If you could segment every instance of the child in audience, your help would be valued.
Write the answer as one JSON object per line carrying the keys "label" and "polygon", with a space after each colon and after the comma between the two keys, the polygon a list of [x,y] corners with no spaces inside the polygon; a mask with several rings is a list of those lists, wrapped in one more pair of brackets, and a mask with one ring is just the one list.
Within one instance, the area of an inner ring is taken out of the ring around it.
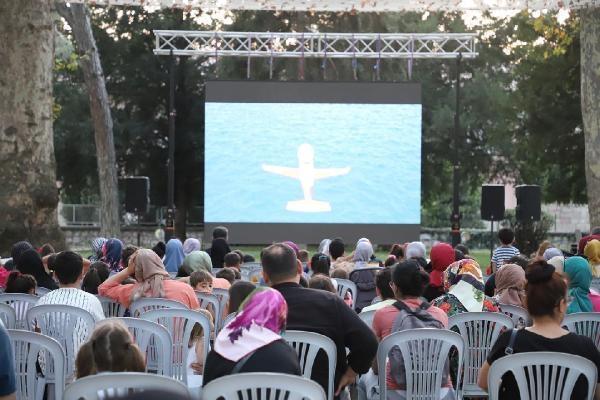
{"label": "child in audience", "polygon": [[316,274],[311,277],[309,281],[309,288],[313,289],[322,290],[328,291],[332,293],[337,293],[337,292],[333,285],[331,280],[328,276],[320,274]]}
{"label": "child in audience", "polygon": [[81,288],[85,291],[92,294],[98,294],[98,287],[109,277],[110,273],[109,268],[107,264],[101,261],[95,261],[90,267],[88,271],[85,275],[83,279]]}
{"label": "child in audience", "polygon": [[224,264],[226,268],[230,268],[235,269],[239,271],[241,267],[241,264],[242,260],[238,253],[234,251],[227,253],[224,257]]}
{"label": "child in audience", "polygon": [[515,236],[513,231],[509,228],[501,228],[498,233],[498,237],[501,243],[501,246],[495,249],[493,253],[491,261],[491,265],[492,273],[495,273],[499,267],[506,263],[510,259],[515,256],[520,255],[519,251],[516,247],[512,246]]}
{"label": "child in audience", "polygon": [[9,275],[7,280],[6,285],[5,293],[16,293],[35,294],[37,283],[35,279],[32,275],[27,274],[23,274],[18,271],[12,271]]}
{"label": "child in audience", "polygon": [[235,273],[232,269],[228,268],[223,268],[223,269],[218,272],[217,271],[216,277],[218,278],[222,278],[226,280],[231,284],[233,284],[235,280]]}
{"label": "child in audience", "polygon": [[195,291],[203,293],[212,294],[213,290],[213,278],[209,273],[204,270],[194,271],[190,276],[190,284],[194,289]]}

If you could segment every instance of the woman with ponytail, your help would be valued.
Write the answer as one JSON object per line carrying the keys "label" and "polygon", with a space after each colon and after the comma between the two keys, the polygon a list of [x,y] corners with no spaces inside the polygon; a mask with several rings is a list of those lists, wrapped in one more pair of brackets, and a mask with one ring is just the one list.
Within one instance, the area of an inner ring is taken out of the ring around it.
{"label": "woman with ponytail", "polygon": [[[506,349],[511,348],[513,353],[547,351],[565,353],[577,355],[592,361],[600,370],[600,353],[591,339],[568,331],[562,328],[562,321],[567,311],[567,303],[568,289],[566,281],[547,261],[538,259],[533,262],[527,267],[526,274],[527,282],[525,286],[525,306],[533,321],[532,326],[523,329],[507,331],[501,334],[492,348],[479,374],[478,385],[487,390],[487,381],[490,365],[497,360],[511,352]],[[511,372],[503,376],[499,399],[521,399],[515,379]],[[581,375],[575,384],[571,399],[586,399],[587,389],[586,381]]]}
{"label": "woman with ponytail", "polygon": [[92,263],[88,271],[84,277],[82,283],[82,290],[92,294],[98,294],[98,287],[109,277],[110,273],[109,266],[105,262],[97,261]]}

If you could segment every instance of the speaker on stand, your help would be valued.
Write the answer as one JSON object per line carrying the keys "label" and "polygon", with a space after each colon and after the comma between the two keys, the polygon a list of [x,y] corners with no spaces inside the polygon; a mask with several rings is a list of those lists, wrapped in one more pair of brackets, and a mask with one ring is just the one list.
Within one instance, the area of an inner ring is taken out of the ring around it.
{"label": "speaker on stand", "polygon": [[483,220],[487,220],[491,222],[490,251],[490,259],[492,259],[494,243],[494,221],[500,221],[504,219],[505,207],[505,187],[501,184],[482,184],[481,203],[481,217]]}
{"label": "speaker on stand", "polygon": [[516,214],[516,219],[523,222],[532,221],[539,221],[541,218],[541,187],[537,185],[520,185],[515,187],[515,192],[517,201]]}

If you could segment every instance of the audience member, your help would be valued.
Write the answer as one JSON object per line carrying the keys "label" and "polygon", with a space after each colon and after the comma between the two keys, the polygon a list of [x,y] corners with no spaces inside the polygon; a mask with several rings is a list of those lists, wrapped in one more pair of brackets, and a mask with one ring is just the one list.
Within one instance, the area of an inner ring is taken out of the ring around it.
{"label": "audience member", "polygon": [[227,314],[237,312],[242,303],[243,303],[249,294],[256,289],[255,285],[249,282],[243,281],[237,281],[230,287],[229,292],[229,298]]}
{"label": "audience member", "polygon": [[75,362],[76,370],[76,378],[80,378],[105,372],[145,372],[146,365],[144,356],[133,339],[130,333],[123,323],[118,320],[112,319],[98,324],[94,330],[88,342],[82,345],[77,354]]}
{"label": "audience member", "polygon": [[[332,241],[331,239],[325,238],[319,244],[317,252],[320,253],[327,255],[329,258],[330,254],[329,247]],[[308,252],[307,254],[307,259],[308,257]]]}
{"label": "audience member", "polygon": [[384,263],[384,267],[388,268],[398,263],[398,260],[396,256],[392,254],[389,254]]}
{"label": "audience member", "polygon": [[59,287],[48,273],[44,267],[43,262],[39,254],[32,247],[19,255],[19,260],[17,270],[23,274],[33,275],[39,287],[43,287],[50,290],[54,290]]}
{"label": "audience member", "polygon": [[455,249],[460,251],[464,256],[469,255],[469,249],[466,245],[462,244],[459,244],[455,246]]}
{"label": "audience member", "polygon": [[203,293],[212,294],[213,290],[213,278],[211,274],[204,270],[200,270],[198,271],[194,271],[190,276],[190,284],[195,291]]}
{"label": "audience member", "polygon": [[12,267],[5,264],[6,269],[10,271],[19,267],[20,259],[21,255],[27,250],[34,249],[32,245],[27,241],[21,241],[16,243],[12,246],[11,253],[12,263]]}
{"label": "audience member", "polygon": [[331,280],[328,276],[321,274],[316,274],[311,277],[308,284],[308,288],[327,291],[335,294],[337,292]]}
{"label": "audience member", "polygon": [[397,262],[398,262],[402,261],[404,257],[404,253],[403,246],[400,244],[393,244],[392,246],[389,254],[395,256]]}
{"label": "audience member", "polygon": [[121,262],[122,267],[125,268],[128,266],[129,258],[139,249],[137,246],[129,245],[124,247],[122,251]]}
{"label": "audience member", "polygon": [[13,350],[8,333],[0,320],[0,400],[16,400],[16,380],[14,356]]}
{"label": "audience member", "polygon": [[[331,271],[330,276],[334,285],[337,291],[338,284],[336,279],[342,279],[349,280],[349,275],[348,271],[344,268],[338,268]],[[348,289],[345,293],[343,302],[350,307],[352,307],[353,301],[353,297],[351,292]]]}
{"label": "audience member", "polygon": [[589,241],[596,239],[596,240],[600,240],[600,228],[598,227],[594,227],[596,228],[593,228],[590,234],[581,238],[578,243],[578,247],[577,249],[578,255],[584,255],[585,246],[586,246]]}
{"label": "audience member", "polygon": [[163,259],[164,256],[166,251],[166,244],[162,241],[160,241],[156,243],[156,244],[152,249],[159,257],[159,258]]}
{"label": "audience member", "polygon": [[211,259],[212,265],[215,268],[224,268],[224,259],[225,255],[231,252],[231,250],[227,241],[228,239],[228,229],[222,226],[218,226],[213,229],[212,235],[213,239],[210,247],[207,251]]}
{"label": "audience member", "polygon": [[[127,308],[132,302],[142,297],[163,298],[179,301],[194,310],[199,308],[198,300],[192,287],[184,282],[169,279],[169,275],[159,257],[150,249],[139,249],[131,258],[127,268],[110,277],[100,285],[98,290],[100,295],[117,301]],[[120,284],[133,275],[138,283],[132,284]]]}
{"label": "audience member", "polygon": [[53,246],[49,243],[45,243],[39,250],[38,252],[42,258],[43,258],[48,255],[56,253],[56,252]]}
{"label": "audience member", "polygon": [[201,249],[201,244],[199,240],[195,238],[187,238],[183,243],[183,250],[184,256],[188,256],[191,252],[196,251],[200,251]]}
{"label": "audience member", "polygon": [[237,252],[230,252],[224,256],[224,265],[225,267],[240,270],[241,266],[242,259],[241,258]]}
{"label": "audience member", "polygon": [[244,254],[241,250],[237,249],[233,250],[233,252],[237,253],[239,255],[241,262],[242,263],[246,262],[244,260],[245,255]]}
{"label": "audience member", "polygon": [[521,307],[524,307],[525,285],[526,283],[525,272],[521,266],[514,264],[505,264],[495,273],[496,287],[496,293],[495,298],[498,303],[513,305]]}
{"label": "audience member", "polygon": [[298,253],[298,258],[300,262],[304,264],[308,263],[309,256],[309,252],[307,250],[303,249],[300,249]]}
{"label": "audience member", "polygon": [[361,311],[363,307],[370,305],[376,294],[375,276],[376,270],[362,270],[366,268],[370,268],[369,263],[374,253],[372,245],[368,239],[362,238],[357,243],[353,258],[354,266],[354,270],[349,274],[349,279],[355,283],[357,287],[357,292],[354,305],[357,312]]}
{"label": "audience member", "polygon": [[223,268],[223,269],[217,272],[216,276],[217,278],[221,278],[227,280],[230,284],[230,285],[234,283],[235,281],[235,273],[232,269],[228,268]]}
{"label": "audience member", "polygon": [[552,246],[550,242],[551,241],[545,240],[541,242],[535,254],[535,258],[544,258],[544,255],[545,251],[553,247]]}
{"label": "audience member", "polygon": [[[193,251],[187,256],[185,258],[178,274],[178,276],[190,276],[195,271],[203,270],[211,274],[212,274],[212,265],[210,256],[205,251]],[[231,285],[228,280],[217,277],[213,277],[213,288],[224,289],[229,289]]]}
{"label": "audience member", "polygon": [[242,259],[243,261],[243,263],[248,263],[255,262],[255,258],[251,255],[249,254],[245,254]]}
{"label": "audience member", "polygon": [[406,249],[405,257],[408,261],[408,259],[419,258],[426,259],[426,248],[425,246],[422,242],[416,241],[414,242],[409,243]]}
{"label": "audience member", "polygon": [[[491,297],[495,296],[496,290],[495,273],[491,273],[493,274],[489,275],[487,280],[485,283],[485,288],[484,292],[486,296]],[[522,255],[517,255],[510,258],[507,262],[507,264],[515,264],[520,266],[525,271],[529,263],[529,259]],[[561,269],[562,272],[562,266]]]}
{"label": "audience member", "polygon": [[[488,385],[487,381],[490,365],[507,354],[540,351],[546,351],[566,353],[578,355],[594,362],[597,368],[600,368],[600,353],[591,339],[568,331],[562,328],[562,323],[567,307],[567,285],[563,277],[554,271],[554,267],[543,260],[536,260],[528,268],[526,274],[527,281],[525,289],[525,305],[533,321],[533,325],[523,329],[506,331],[500,335],[487,357],[487,360],[482,367],[479,374],[478,385],[487,391]],[[521,399],[524,394],[520,394],[513,373],[507,373],[502,379],[500,394],[500,399]],[[587,394],[587,385],[581,376],[574,385],[571,399],[585,399]],[[510,350],[506,351],[511,342]]]}
{"label": "audience member", "polygon": [[454,255],[455,261],[459,261],[465,258],[466,258],[464,254],[459,250],[458,249],[454,249]]}
{"label": "audience member", "polygon": [[310,268],[313,275],[320,274],[328,276],[330,275],[331,263],[330,257],[323,253],[315,253],[311,259],[310,264]]}
{"label": "audience member", "polygon": [[483,292],[484,286],[481,269],[475,260],[469,259],[463,259],[463,260],[455,262],[448,267],[444,273],[444,287],[447,293],[433,300],[432,304],[440,308],[449,316],[464,312],[498,311],[497,302],[491,298],[485,296]]}
{"label": "audience member", "polygon": [[561,275],[564,275],[564,267],[565,257],[563,256],[557,256],[548,260],[548,264],[552,265],[555,269],[555,272]]}
{"label": "audience member", "polygon": [[[302,274],[302,267],[295,256],[294,252],[289,246],[280,243],[270,246],[263,251],[262,262],[264,279],[266,283],[281,292],[288,305],[288,329],[310,331],[322,334],[332,339],[336,345],[337,351],[337,360],[335,376],[335,384],[337,395],[348,385],[355,382],[357,374],[366,373],[377,351],[377,342],[371,330],[360,319],[337,295],[323,291],[302,288],[299,284],[299,280]],[[326,390],[328,379],[328,364],[324,354],[319,354],[314,364],[312,378]],[[305,318],[308,309],[312,318]],[[350,349],[347,356],[346,348]]]}
{"label": "audience member", "polygon": [[498,237],[501,243],[501,245],[493,251],[491,262],[491,267],[492,273],[496,272],[497,268],[498,268],[507,262],[512,257],[520,254],[519,250],[512,245],[514,241],[514,232],[509,228],[501,228],[498,233]]}
{"label": "audience member", "polygon": [[547,249],[546,249],[543,254],[542,257],[545,261],[547,261],[556,256],[562,256],[563,254],[561,250],[555,247],[551,247]]}
{"label": "audience member", "polygon": [[335,264],[338,259],[343,257],[345,252],[345,245],[342,239],[340,238],[334,238],[330,243],[328,247],[330,256],[332,260],[332,264]]}
{"label": "audience member", "polygon": [[214,347],[210,352],[206,360],[203,381],[204,385],[220,377],[237,373],[260,372],[273,372],[300,375],[300,368],[297,354],[280,335],[286,328],[287,305],[282,295],[274,289],[256,289],[244,303],[241,312],[220,332],[215,340]]}
{"label": "audience member", "polygon": [[12,271],[9,275],[6,284],[5,293],[13,293],[36,294],[37,283],[35,279],[32,275],[27,274],[23,274],[18,271]]}
{"label": "audience member", "polygon": [[455,251],[452,246],[446,243],[438,243],[431,248],[430,255],[431,263],[430,281],[424,293],[424,296],[427,301],[431,301],[444,294],[445,292],[443,279],[446,268],[455,261]]}
{"label": "audience member", "polygon": [[567,308],[566,313],[568,314],[580,312],[593,312],[593,307],[589,296],[592,277],[589,264],[585,258],[578,256],[566,258],[564,265],[564,271],[568,279],[568,294],[571,301]]}
{"label": "audience member", "polygon": [[163,259],[163,263],[165,267],[167,272],[172,273],[176,273],[179,269],[183,262],[185,257],[183,249],[183,245],[181,241],[176,238],[172,238],[167,242],[166,247],[165,255]]}
{"label": "audience member", "polygon": [[123,267],[121,263],[123,244],[120,240],[116,238],[108,239],[103,246],[103,255],[100,261],[103,261],[109,265],[109,269],[113,272],[119,272]]}
{"label": "audience member", "polygon": [[109,269],[107,264],[101,261],[97,261],[92,264],[83,279],[81,289],[89,293],[94,294],[98,294],[98,287],[109,277],[110,273]]}
{"label": "audience member", "polygon": [[593,240],[589,241],[586,245],[584,249],[584,254],[588,261],[590,265],[591,271],[594,279],[600,279],[600,241],[596,239]]}
{"label": "audience member", "polygon": [[103,256],[103,247],[105,243],[109,240],[103,237],[97,237],[92,240],[90,245],[92,254],[90,255],[89,260],[92,262],[99,261]]}
{"label": "audience member", "polygon": [[393,304],[395,301],[395,295],[392,288],[391,283],[392,274],[395,267],[393,268],[388,268],[381,270],[377,272],[375,280],[376,286],[376,294],[381,300],[378,302],[365,307],[362,310],[362,312],[366,312],[374,310],[378,310],[389,305]]}

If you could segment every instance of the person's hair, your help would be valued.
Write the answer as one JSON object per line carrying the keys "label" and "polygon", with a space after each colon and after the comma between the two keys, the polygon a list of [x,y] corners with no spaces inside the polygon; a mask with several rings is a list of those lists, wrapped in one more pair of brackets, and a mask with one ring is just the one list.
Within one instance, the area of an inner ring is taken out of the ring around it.
{"label": "person's hair", "polygon": [[240,265],[242,260],[238,253],[234,251],[227,253],[224,257],[224,263],[225,267],[233,267],[238,266]]}
{"label": "person's hair", "polygon": [[378,288],[382,298],[382,300],[389,299],[393,299],[394,295],[393,291],[390,286],[392,275],[393,268],[386,268],[377,272],[375,279],[375,283],[377,288]]}
{"label": "person's hair", "polygon": [[305,276],[303,275],[301,275],[299,279],[299,285],[305,288],[307,288],[309,287],[309,283]]}
{"label": "person's hair", "polygon": [[245,256],[243,252],[241,250],[237,249],[233,250],[233,252],[237,253],[239,255],[240,259],[240,263],[243,263],[244,261]]}
{"label": "person's hair", "polygon": [[79,254],[69,251],[63,251],[56,256],[54,269],[56,277],[61,284],[71,284],[77,282],[77,281],[81,274],[83,269],[83,259]]}
{"label": "person's hair", "polygon": [[238,311],[240,306],[244,301],[250,293],[256,289],[256,286],[250,282],[244,281],[236,281],[229,289],[229,302],[228,309],[227,313],[230,314]]}
{"label": "person's hair", "polygon": [[298,253],[298,260],[304,263],[308,262],[309,253],[307,250],[303,249],[300,249]]}
{"label": "person's hair", "polygon": [[217,272],[216,277],[225,279],[231,283],[232,285],[235,280],[235,273],[233,269],[229,268],[223,268],[223,269]]}
{"label": "person's hair", "polygon": [[507,261],[507,264],[515,264],[520,266],[525,270],[526,270],[528,265],[529,265],[529,259],[526,257],[522,255],[516,255],[512,257]]}
{"label": "person's hair", "polygon": [[241,273],[239,269],[237,268],[233,268],[225,267],[232,271],[234,271],[233,272],[235,276],[235,280],[240,280],[241,278]]}
{"label": "person's hair", "polygon": [[312,256],[311,260],[310,267],[314,274],[322,274],[328,276],[330,275],[330,270],[331,262],[330,258],[326,255],[322,253],[317,253]]}
{"label": "person's hair", "polygon": [[505,245],[510,245],[514,240],[514,236],[515,238],[514,232],[509,228],[501,228],[498,233],[498,237],[501,243]]}
{"label": "person's hair", "polygon": [[396,264],[397,260],[398,260],[396,256],[392,254],[389,254],[384,263],[384,267],[390,267]]}
{"label": "person's hair", "polygon": [[129,245],[125,247],[124,247],[122,251],[122,255],[121,260],[122,264],[125,269],[128,267],[129,258],[139,249],[137,246]]}
{"label": "person's hair", "polygon": [[399,263],[394,269],[392,275],[392,280],[402,296],[406,296],[421,297],[429,283],[429,275],[427,274],[416,260],[411,259]]}
{"label": "person's hair", "polygon": [[56,253],[51,255],[47,258],[47,266],[49,270],[54,271],[56,266],[56,261],[57,255]]}
{"label": "person's hair", "polygon": [[536,256],[541,257],[543,257],[544,253],[548,248],[552,247],[552,246],[550,242],[551,241],[545,240],[539,245],[537,252],[536,251]]}
{"label": "person's hair", "polygon": [[459,261],[465,258],[465,256],[463,252],[455,248],[454,250],[455,260],[455,261]]}
{"label": "person's hair", "polygon": [[395,259],[400,259],[404,257],[404,251],[401,244],[393,244],[390,250],[390,255],[393,255],[397,258]]}
{"label": "person's hair", "polygon": [[212,275],[206,271],[204,270],[197,270],[199,271],[194,271],[190,276],[190,285],[195,289],[197,285],[202,282],[208,282],[212,283],[213,279]]}
{"label": "person's hair", "polygon": [[600,226],[596,226],[592,228],[590,234],[593,235],[600,235]]}
{"label": "person's hair", "polygon": [[349,274],[347,270],[343,268],[336,268],[330,273],[331,278],[344,279],[349,279]]}
{"label": "person's hair", "polygon": [[255,262],[255,258],[251,255],[249,254],[245,254],[242,259],[243,263]]}
{"label": "person's hair", "polygon": [[51,244],[47,243],[40,248],[40,249],[39,253],[42,258],[50,254],[56,253],[54,248]]}
{"label": "person's hair", "polygon": [[161,259],[164,257],[166,250],[166,246],[164,242],[162,241],[160,241],[156,243],[156,244],[152,249]]}
{"label": "person's hair", "polygon": [[332,259],[335,260],[343,255],[345,251],[345,245],[342,239],[340,238],[334,238],[329,245],[329,252],[331,256]]}
{"label": "person's hair", "polygon": [[101,261],[95,261],[90,267],[88,271],[84,277],[82,283],[82,290],[92,294],[98,294],[98,288],[109,276],[110,272],[109,268],[107,264]]}
{"label": "person's hair", "polygon": [[226,227],[222,226],[218,226],[213,229],[212,234],[213,239],[221,238],[226,239],[227,239],[228,235],[228,230]]}
{"label": "person's hair", "polygon": [[261,263],[263,267],[263,271],[266,272],[272,282],[277,283],[281,281],[295,277],[297,274],[297,259],[295,251],[289,246],[282,243],[276,243],[262,250]]}
{"label": "person's hair", "polygon": [[37,282],[35,278],[31,275],[27,274],[22,274],[18,271],[12,271],[9,275],[7,279],[5,289],[5,293],[23,293],[28,294],[37,287]]}
{"label": "person's hair", "polygon": [[561,300],[566,299],[567,293],[567,284],[562,276],[555,271],[555,268],[544,260],[536,260],[529,264],[526,271],[526,276],[527,282],[525,286],[525,307],[531,316],[539,317],[546,316],[554,316],[556,307],[560,304]]}
{"label": "person's hair", "polygon": [[462,255],[467,255],[469,254],[469,250],[467,246],[463,244],[459,244],[455,246],[455,249],[460,251],[464,254]]}
{"label": "person's hair", "polygon": [[337,293],[330,278],[327,276],[320,274],[318,274],[311,277],[309,281],[308,288],[314,289],[328,291],[332,293]]}
{"label": "person's hair", "polygon": [[145,372],[145,358],[137,346],[133,341],[131,335],[127,329],[120,321],[111,320],[99,323],[94,330],[89,341],[82,345],[76,357],[76,376],[79,378],[103,372]]}

